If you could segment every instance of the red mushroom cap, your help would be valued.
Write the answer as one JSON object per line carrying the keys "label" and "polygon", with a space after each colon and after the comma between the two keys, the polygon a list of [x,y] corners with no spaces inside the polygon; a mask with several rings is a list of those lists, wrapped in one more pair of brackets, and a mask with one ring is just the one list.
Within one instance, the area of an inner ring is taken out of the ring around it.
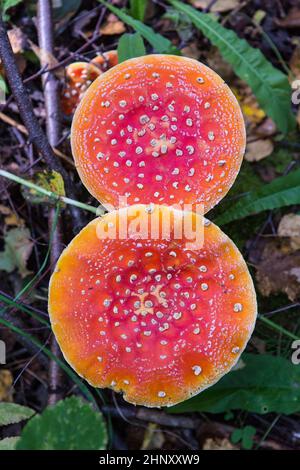
{"label": "red mushroom cap", "polygon": [[87,63],[83,62],[74,62],[66,67],[66,81],[65,86],[62,93],[61,100],[62,111],[63,111],[65,115],[73,115],[78,105],[84,94],[93,81],[101,74],[101,72],[98,67],[94,64]]}
{"label": "red mushroom cap", "polygon": [[[94,387],[109,387],[117,391],[123,391],[126,401],[147,406],[168,406],[187,399],[215,383],[236,363],[252,332],[256,317],[256,299],[252,281],[243,258],[234,244],[219,228],[198,214],[176,210],[170,207],[138,205],[112,212],[89,223],[73,240],[61,255],[50,281],[49,310],[53,330],[66,359],[73,368]],[[156,239],[140,236],[134,228],[154,226],[151,217],[158,221],[159,235]],[[179,237],[180,227],[189,225],[204,231],[204,241],[188,236]],[[128,221],[128,236],[121,236],[124,218]],[[161,229],[168,218],[171,227],[169,234]],[[119,237],[103,239],[103,235],[115,232]]]}
{"label": "red mushroom cap", "polygon": [[89,88],[75,114],[72,127],[72,150],[81,179],[91,194],[104,204],[110,204],[114,207],[119,207],[119,196],[126,196],[128,205],[136,203],[162,203],[166,204],[203,203],[205,212],[221,200],[233,183],[239,170],[245,147],[245,131],[242,113],[236,100],[230,89],[218,75],[206,66],[192,59],[165,55],[150,55],[126,61],[114,67],[100,76]]}

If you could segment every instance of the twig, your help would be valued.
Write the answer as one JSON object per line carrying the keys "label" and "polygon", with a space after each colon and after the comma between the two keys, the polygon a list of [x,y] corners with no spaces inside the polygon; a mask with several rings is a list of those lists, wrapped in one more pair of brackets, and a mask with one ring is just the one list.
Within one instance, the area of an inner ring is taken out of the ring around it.
{"label": "twig", "polygon": [[[60,111],[59,107],[58,88],[59,84],[55,76],[52,72],[47,72],[42,77],[45,100],[46,116],[46,129],[50,145],[54,147],[58,144],[61,132]],[[38,0],[38,29],[39,47],[42,52],[40,57],[41,67],[45,67],[48,61],[49,56],[54,54],[52,7],[50,0]],[[51,358],[49,369],[49,389],[48,404],[53,405],[62,398],[61,388],[62,378],[61,371],[58,363]],[[53,270],[62,250],[61,225],[59,219],[53,234],[51,250],[51,266]],[[54,335],[51,340],[51,353],[58,358],[62,357],[60,349]],[[53,208],[49,212],[49,216],[48,220],[50,234],[55,217],[55,212]]]}
{"label": "twig", "polygon": [[[63,397],[62,390],[62,371],[58,363],[51,358],[49,366],[49,389],[48,404],[53,405]],[[53,270],[56,263],[62,250],[61,228],[61,224],[59,219],[52,239],[51,256],[51,270]],[[61,359],[62,357],[60,349],[54,335],[53,335],[51,339],[51,344],[50,348],[53,355]],[[55,217],[55,210],[51,207],[49,214],[49,230],[50,234],[54,223]]]}
{"label": "twig", "polygon": [[[25,126],[21,124],[14,119],[2,112],[0,112],[0,120],[1,120],[6,123],[15,128],[20,132],[23,134],[28,136],[28,132]],[[74,167],[75,167],[75,164],[73,160],[58,149],[54,147],[53,150],[54,154],[56,155],[65,161],[70,165]]]}
{"label": "twig", "polygon": [[155,423],[164,426],[175,428],[197,429],[200,423],[199,419],[192,418],[181,415],[176,415],[168,414],[164,412],[140,407],[128,407],[122,406],[117,408],[109,405],[104,405],[102,410],[104,414],[110,414],[114,417],[119,417],[121,412],[123,416],[127,419],[137,419],[143,421]]}

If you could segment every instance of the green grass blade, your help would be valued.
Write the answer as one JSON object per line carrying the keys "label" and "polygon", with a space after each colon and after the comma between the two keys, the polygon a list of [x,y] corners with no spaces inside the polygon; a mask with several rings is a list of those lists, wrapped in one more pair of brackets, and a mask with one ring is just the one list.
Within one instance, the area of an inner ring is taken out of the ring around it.
{"label": "green grass blade", "polygon": [[[0,301],[1,301],[9,306],[21,311],[31,316],[42,324],[50,328],[50,323],[39,315],[33,310],[28,307],[21,304],[1,294],[0,295]],[[1,314],[3,311],[2,309]]]}
{"label": "green grass blade", "polygon": [[33,336],[29,334],[21,329],[17,327],[10,322],[0,316],[0,324],[2,324],[17,334],[22,336],[25,338],[37,347],[47,356],[52,360],[56,362],[60,367],[70,378],[78,387],[84,395],[88,400],[94,403],[94,398],[88,388],[72,370],[68,365],[58,358],[45,346],[38,340]]}
{"label": "green grass blade", "polygon": [[272,65],[259,50],[251,47],[244,39],[240,39],[235,32],[224,27],[213,19],[208,14],[202,13],[190,6],[177,0],[168,0],[173,7],[186,15],[193,23],[220,51],[226,61],[231,64],[235,73],[251,87],[260,105],[274,121],[279,129],[284,133],[286,133],[294,129],[296,125],[296,121],[291,108],[291,88],[288,81],[288,77],[284,73],[272,66]]}
{"label": "green grass blade", "polygon": [[130,0],[129,4],[130,6],[129,10],[129,14],[134,18],[142,22],[144,21],[145,14],[147,6],[148,0]]}

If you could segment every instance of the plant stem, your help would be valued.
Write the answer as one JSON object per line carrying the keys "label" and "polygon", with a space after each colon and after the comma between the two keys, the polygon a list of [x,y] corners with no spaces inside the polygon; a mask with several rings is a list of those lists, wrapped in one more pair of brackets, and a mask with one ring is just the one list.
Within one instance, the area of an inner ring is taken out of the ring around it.
{"label": "plant stem", "polygon": [[258,315],[258,319],[270,327],[279,332],[283,334],[291,339],[296,340],[300,340],[300,337],[287,330],[269,319],[264,317],[265,316]]}
{"label": "plant stem", "polygon": [[91,212],[96,215],[98,215],[98,209],[95,207],[70,198],[64,196],[60,196],[60,195],[56,193],[45,189],[31,182],[9,172],[4,170],[0,170],[0,175],[17,183],[29,188],[54,200],[55,201],[60,201],[66,204],[75,206],[81,209]]}

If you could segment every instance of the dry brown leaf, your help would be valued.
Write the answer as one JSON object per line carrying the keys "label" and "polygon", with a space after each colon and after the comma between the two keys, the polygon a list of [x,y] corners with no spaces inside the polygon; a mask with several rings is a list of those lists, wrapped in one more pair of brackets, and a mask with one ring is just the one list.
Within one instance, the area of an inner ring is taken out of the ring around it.
{"label": "dry brown leaf", "polygon": [[26,43],[26,39],[23,33],[20,28],[16,27],[13,27],[13,28],[7,31],[7,32],[14,54],[20,53],[24,51],[25,43]]}
{"label": "dry brown leaf", "polygon": [[5,225],[10,226],[24,226],[25,223],[23,219],[21,218],[14,212],[8,207],[1,204],[0,207],[0,214],[4,216]]}
{"label": "dry brown leaf", "polygon": [[296,118],[299,129],[300,127],[300,106],[298,109]]}
{"label": "dry brown leaf", "polygon": [[283,293],[287,295],[290,300],[294,301],[300,297],[300,250],[295,251],[291,249],[290,243],[286,241],[286,238],[279,238],[277,239],[263,239],[261,242],[263,246],[256,245],[255,252],[250,253],[249,261],[256,265],[256,276],[258,289],[262,295],[267,297],[273,294]]}
{"label": "dry brown leaf", "polygon": [[295,214],[291,213],[292,214],[286,214],[281,220],[279,224],[277,232],[280,237],[288,237],[291,245],[291,249],[296,251],[300,249],[300,215]]}
{"label": "dry brown leaf", "polygon": [[202,449],[205,450],[239,450],[239,448],[235,446],[231,443],[229,439],[225,438],[207,438],[204,443]]}
{"label": "dry brown leaf", "polygon": [[259,161],[265,158],[270,155],[273,151],[274,147],[272,140],[268,139],[260,139],[253,142],[248,143],[246,148],[245,159],[249,162],[254,162]]}
{"label": "dry brown leaf", "polygon": [[276,124],[274,122],[271,118],[267,118],[255,129],[255,133],[260,136],[263,137],[269,137],[275,134],[276,134],[277,130]]}
{"label": "dry brown leaf", "polygon": [[111,14],[107,17],[107,21],[100,29],[100,33],[103,35],[118,35],[123,33],[127,30],[123,22],[118,19],[115,15]]}
{"label": "dry brown leaf", "polygon": [[300,9],[296,7],[290,10],[285,18],[276,20],[277,25],[284,28],[296,28],[300,27]]}
{"label": "dry brown leaf", "polygon": [[44,50],[40,48],[30,40],[28,40],[30,46],[32,50],[39,59],[42,64],[48,64],[48,68],[50,68],[55,67],[58,63],[57,59],[51,54],[47,51]]}
{"label": "dry brown leaf", "polygon": [[235,85],[232,90],[236,97],[240,105],[247,124],[254,124],[256,125],[262,122],[262,121],[266,116],[265,112],[261,109],[254,94],[253,93],[250,87],[240,80],[236,80]]}
{"label": "dry brown leaf", "polygon": [[300,77],[300,44],[298,44],[294,50],[289,63],[289,66],[291,70],[293,75],[291,78],[292,82],[295,79],[299,79]]}
{"label": "dry brown leaf", "polygon": [[13,388],[13,377],[10,371],[6,369],[2,369],[1,371],[0,369],[0,403],[1,401],[8,402],[12,402]]}
{"label": "dry brown leaf", "polygon": [[[230,11],[239,6],[240,2],[239,0],[217,0],[212,6],[209,11],[212,12],[225,12]],[[200,9],[204,9],[208,8],[211,3],[211,0],[190,0],[190,3],[196,8]]]}

